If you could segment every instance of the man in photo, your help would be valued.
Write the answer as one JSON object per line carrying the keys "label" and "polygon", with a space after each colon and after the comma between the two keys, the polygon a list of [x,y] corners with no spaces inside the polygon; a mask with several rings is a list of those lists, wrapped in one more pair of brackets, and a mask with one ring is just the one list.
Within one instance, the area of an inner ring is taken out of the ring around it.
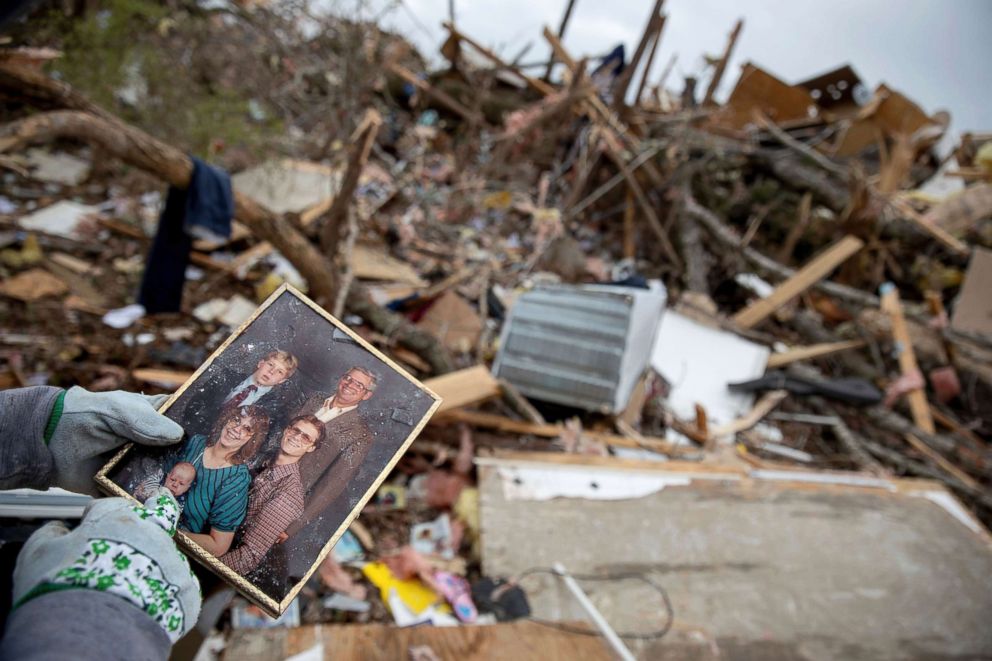
{"label": "man in photo", "polygon": [[317,393],[307,399],[297,412],[303,415],[312,415],[323,424],[327,440],[301,467],[301,478],[306,497],[304,514],[286,530],[286,536],[291,536],[321,516],[326,508],[338,498],[358,471],[369,451],[373,438],[366,421],[361,414],[361,404],[372,398],[380,379],[376,372],[356,365],[341,376],[333,393]]}
{"label": "man in photo", "polygon": [[237,572],[243,575],[255,569],[288,526],[302,514],[304,509],[304,491],[300,475],[301,467],[300,460],[319,449],[326,439],[324,425],[313,416],[300,416],[293,419],[281,434],[279,452],[264,469],[254,478],[249,495],[248,511],[234,548],[219,559]]}
{"label": "man in photo", "polygon": [[298,369],[298,358],[288,351],[277,349],[270,352],[260,359],[250,374],[220,367],[213,374],[207,373],[205,383],[201,386],[195,383],[166,414],[181,423],[189,435],[206,434],[221,412],[226,409],[256,405],[266,412],[273,427],[279,428],[286,417],[293,401],[299,398],[299,391],[289,381]]}

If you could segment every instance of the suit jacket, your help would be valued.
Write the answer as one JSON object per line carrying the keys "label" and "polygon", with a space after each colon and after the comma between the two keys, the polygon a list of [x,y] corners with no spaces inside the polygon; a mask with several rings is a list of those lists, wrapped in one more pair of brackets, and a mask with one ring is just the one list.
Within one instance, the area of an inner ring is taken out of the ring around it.
{"label": "suit jacket", "polygon": [[[226,398],[250,373],[244,373],[224,367],[211,366],[198,382],[189,388],[169,410],[167,415],[181,424],[190,436],[198,434],[208,435],[223,409]],[[274,387],[254,403],[260,407],[270,416],[270,429],[281,429],[287,418],[294,401],[299,397],[299,390],[293,377],[279,385]]]}
{"label": "suit jacket", "polygon": [[[359,413],[360,408],[347,412],[324,424],[325,430],[324,443],[299,461],[301,478],[305,494],[305,507],[303,515],[286,530],[287,534],[291,536],[316,519],[340,496],[352,478],[357,474],[371,447],[373,438],[366,422]],[[307,399],[294,415],[313,415],[331,394],[318,394]]]}

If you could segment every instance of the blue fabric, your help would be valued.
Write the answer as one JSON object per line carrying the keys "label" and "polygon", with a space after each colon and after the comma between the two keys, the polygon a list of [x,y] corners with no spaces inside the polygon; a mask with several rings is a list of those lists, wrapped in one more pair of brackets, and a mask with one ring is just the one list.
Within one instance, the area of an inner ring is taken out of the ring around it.
{"label": "blue fabric", "polygon": [[187,493],[179,527],[194,533],[208,533],[211,528],[224,532],[234,532],[245,518],[251,481],[248,466],[240,465],[217,469],[204,468],[203,453],[206,447],[206,436],[196,435],[188,440],[175,459],[175,463],[186,461],[194,465],[197,472],[195,480]]}
{"label": "blue fabric", "polygon": [[165,206],[159,220],[158,229],[147,260],[138,299],[148,314],[180,311],[186,270],[194,238],[229,238],[234,210],[233,193],[229,176],[225,172],[192,157],[193,169],[188,188],[169,187]]}

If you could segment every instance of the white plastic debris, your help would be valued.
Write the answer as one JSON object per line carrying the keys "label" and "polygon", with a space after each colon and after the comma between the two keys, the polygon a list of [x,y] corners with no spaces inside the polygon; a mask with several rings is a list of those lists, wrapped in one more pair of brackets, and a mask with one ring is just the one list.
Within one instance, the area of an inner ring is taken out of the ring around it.
{"label": "white plastic debris", "polygon": [[130,326],[139,319],[145,316],[146,310],[144,306],[140,304],[132,304],[127,306],[109,311],[102,318],[103,323],[113,328],[120,329],[126,328]]}

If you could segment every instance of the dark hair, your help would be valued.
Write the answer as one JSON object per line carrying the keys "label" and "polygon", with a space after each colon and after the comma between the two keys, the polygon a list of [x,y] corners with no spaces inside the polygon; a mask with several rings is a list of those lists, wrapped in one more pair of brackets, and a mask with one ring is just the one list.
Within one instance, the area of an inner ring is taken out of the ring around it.
{"label": "dark hair", "polygon": [[254,405],[242,407],[225,407],[212,429],[206,444],[208,448],[216,444],[225,426],[232,420],[243,417],[250,417],[255,423],[255,430],[251,439],[229,457],[229,461],[235,465],[244,464],[252,458],[266,439],[270,423],[268,415],[261,407]]}
{"label": "dark hair", "polygon": [[313,445],[314,449],[318,447],[324,442],[326,434],[325,426],[315,415],[300,415],[289,421],[284,429],[284,431],[299,421],[304,421],[312,425],[317,429],[318,435]]}

